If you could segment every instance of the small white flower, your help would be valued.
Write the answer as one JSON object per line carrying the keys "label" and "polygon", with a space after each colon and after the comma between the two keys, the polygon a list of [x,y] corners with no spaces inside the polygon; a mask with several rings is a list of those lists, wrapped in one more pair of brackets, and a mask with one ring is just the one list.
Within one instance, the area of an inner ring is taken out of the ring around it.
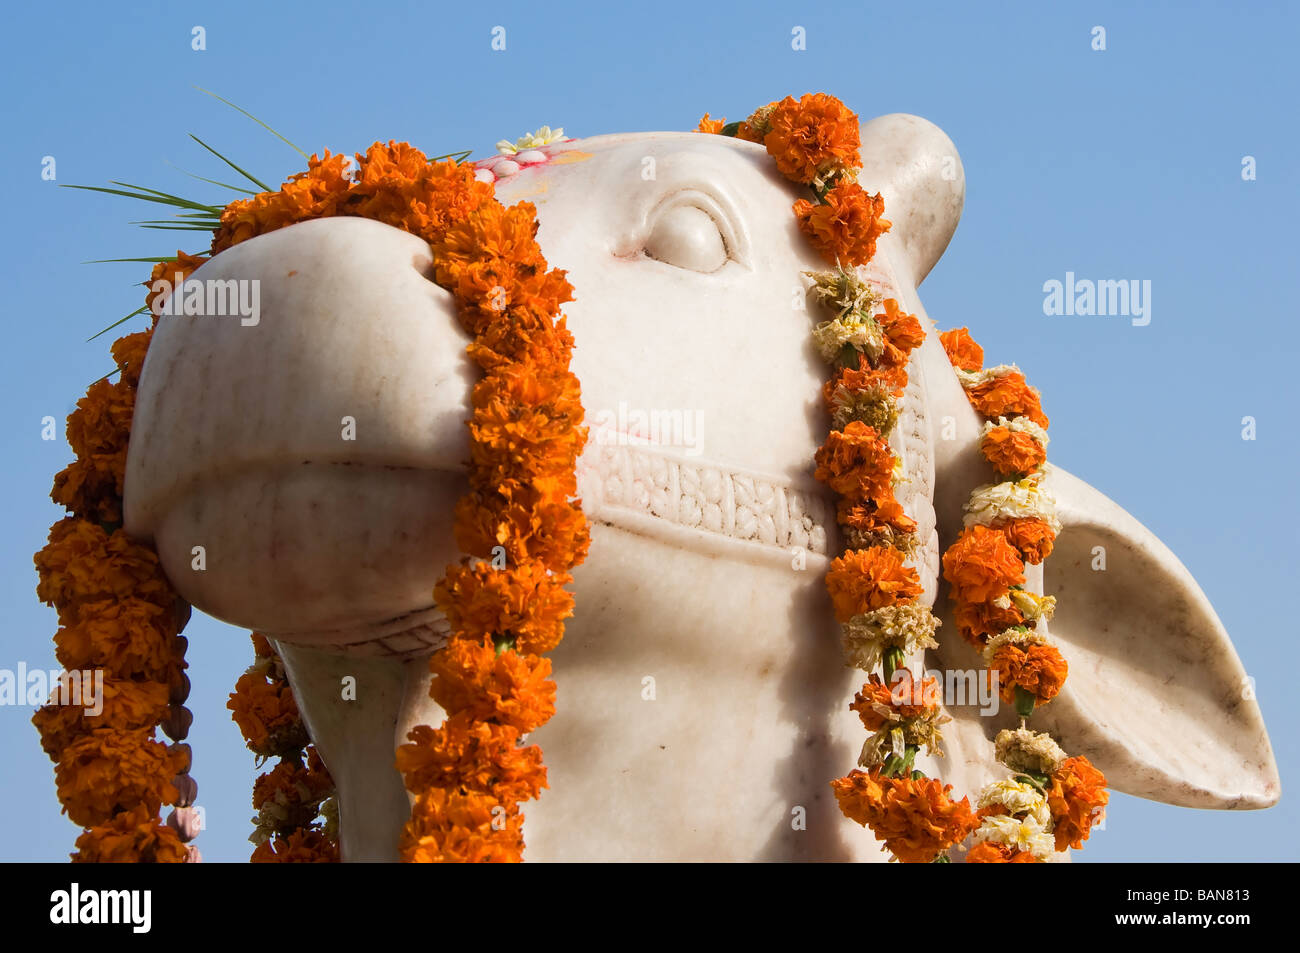
{"label": "small white flower", "polygon": [[838,358],[844,346],[849,345],[866,354],[873,361],[880,357],[884,346],[883,335],[878,324],[873,319],[859,320],[849,317],[830,320],[817,325],[813,332],[814,341],[823,359],[829,363],[834,363]]}
{"label": "small white flower", "polygon": [[918,603],[910,602],[883,607],[855,616],[841,626],[847,664],[871,672],[880,662],[882,653],[889,648],[901,648],[906,656],[927,648],[938,648],[933,634],[940,622],[930,609]]}
{"label": "small white flower", "polygon": [[1032,816],[1022,820],[1006,815],[985,817],[981,827],[974,832],[973,839],[975,843],[988,841],[1031,853],[1036,859],[1044,861],[1050,858],[1055,845],[1053,836]]}
{"label": "small white flower", "polygon": [[994,805],[1004,806],[1011,814],[1027,814],[1044,830],[1049,829],[1051,824],[1050,810],[1041,791],[1031,784],[1010,779],[1003,779],[989,783],[980,793],[977,806],[982,809]]}
{"label": "small white flower", "polygon": [[1061,525],[1055,515],[1055,499],[1039,485],[1039,475],[1035,474],[1020,481],[983,485],[976,488],[964,508],[966,514],[963,518],[964,525],[969,527],[974,524],[989,525],[1001,518],[1037,518],[1047,523],[1057,535],[1061,532]]}
{"label": "small white flower", "polygon": [[987,662],[991,662],[997,652],[1002,646],[1010,644],[1017,645],[1048,644],[1048,639],[1033,629],[1025,629],[1009,628],[989,639],[984,648],[984,656]]}
{"label": "small white flower", "polygon": [[500,154],[507,155],[514,155],[521,151],[551,144],[565,139],[563,127],[553,130],[548,126],[542,126],[537,131],[523,136],[512,143],[508,140],[502,140],[497,143],[497,148]]}
{"label": "small white flower", "polygon": [[1021,370],[1014,364],[1009,365],[1003,364],[977,371],[967,371],[954,367],[955,372],[964,388],[968,389],[987,382],[992,379],[1010,374]]}

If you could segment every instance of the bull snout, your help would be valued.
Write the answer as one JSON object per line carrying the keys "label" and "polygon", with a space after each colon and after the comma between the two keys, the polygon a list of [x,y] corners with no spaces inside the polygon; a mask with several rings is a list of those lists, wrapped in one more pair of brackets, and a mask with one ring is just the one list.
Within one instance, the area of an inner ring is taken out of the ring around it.
{"label": "bull snout", "polygon": [[160,317],[140,383],[126,473],[125,528],[134,535],[154,541],[167,574],[182,595],[203,611],[234,624],[298,641],[332,641],[347,629],[363,629],[430,608],[433,584],[458,554],[450,528],[454,503],[466,488],[468,394],[475,376],[450,295],[433,283],[428,244],[396,228],[359,218],[333,218],[298,224],[245,242],[215,257],[191,276],[183,307],[177,290],[170,313]]}

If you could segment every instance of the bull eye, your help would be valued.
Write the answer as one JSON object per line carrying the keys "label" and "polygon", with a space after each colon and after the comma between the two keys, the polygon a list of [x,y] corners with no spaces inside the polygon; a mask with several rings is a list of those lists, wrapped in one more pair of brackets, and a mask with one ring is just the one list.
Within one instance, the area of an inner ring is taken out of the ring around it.
{"label": "bull eye", "polygon": [[643,247],[648,257],[679,268],[704,273],[716,272],[729,261],[728,245],[718,221],[714,214],[697,204],[681,202],[662,208],[655,216]]}

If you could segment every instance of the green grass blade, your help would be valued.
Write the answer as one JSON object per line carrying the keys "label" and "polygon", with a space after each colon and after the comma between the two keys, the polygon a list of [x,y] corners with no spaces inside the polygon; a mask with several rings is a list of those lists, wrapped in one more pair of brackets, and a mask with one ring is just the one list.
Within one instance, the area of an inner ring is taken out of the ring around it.
{"label": "green grass blade", "polygon": [[102,335],[124,323],[132,318],[149,311],[147,306],[141,306],[141,307],[122,318],[88,338],[87,342],[92,341]]}
{"label": "green grass blade", "polygon": [[132,222],[128,224],[136,224],[143,228],[157,230],[170,230],[185,231],[212,232],[214,229],[205,225],[200,225],[182,224],[161,222],[157,223],[141,222]]}
{"label": "green grass blade", "polygon": [[120,196],[167,205],[172,207],[201,209],[210,211],[214,214],[218,214],[222,210],[212,206],[205,206],[185,200],[178,200],[173,197],[164,198],[153,195],[94,186],[59,184],[61,188],[79,189]]}
{"label": "green grass blade", "polygon": [[100,382],[106,380],[123,369],[120,365],[89,385],[87,385],[87,390],[91,387]]}
{"label": "green grass blade", "polygon": [[169,165],[186,175],[198,180],[237,192],[248,195],[253,196],[259,193],[232,185],[227,183],[197,175],[170,162],[165,163]]}
{"label": "green grass blade", "polygon": [[191,138],[265,192],[271,192],[275,190],[268,186],[224,156],[219,152],[210,146],[198,137],[190,133]]}
{"label": "green grass blade", "polygon": [[[284,142],[296,151],[305,159],[309,159],[308,155],[299,147],[266,123],[237,105],[212,92],[200,87],[195,86],[195,88],[229,106],[255,122]],[[264,191],[271,191],[269,188]]]}
{"label": "green grass blade", "polygon": [[110,179],[111,184],[117,185],[138,190],[139,192],[159,196],[180,207],[189,208],[219,214],[225,206],[209,205],[149,188]]}
{"label": "green grass blade", "polygon": [[166,256],[164,257],[150,257],[128,258],[96,260],[83,261],[82,264],[95,263],[115,263],[128,262],[155,263],[173,261],[176,256]]}

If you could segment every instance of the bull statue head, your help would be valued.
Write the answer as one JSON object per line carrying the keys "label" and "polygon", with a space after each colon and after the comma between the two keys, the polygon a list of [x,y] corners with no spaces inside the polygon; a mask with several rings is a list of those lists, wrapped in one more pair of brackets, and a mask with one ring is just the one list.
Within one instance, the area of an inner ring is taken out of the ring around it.
{"label": "bull statue head", "polygon": [[[779,174],[759,144],[695,133],[637,133],[562,141],[537,152],[482,165],[503,203],[534,202],[546,259],[567,270],[578,299],[566,308],[591,434],[578,477],[593,535],[589,558],[574,574],[578,610],[553,657],[560,712],[531,738],[545,749],[551,787],[526,813],[532,860],[887,860],[879,844],[840,816],[828,783],[852,767],[864,736],[848,704],[862,676],[845,666],[823,573],[842,547],[831,492],[811,479],[813,456],[829,428],[819,393],[826,373],[810,339],[803,272],[824,267],[789,213],[799,190]],[[338,787],[344,860],[393,860],[410,804],[393,756],[414,724],[440,724],[444,715],[428,695],[428,657],[448,635],[431,593],[445,566],[459,559],[451,529],[453,505],[467,488],[469,392],[476,376],[450,294],[433,283],[429,246],[410,234],[366,219],[332,218],[295,225],[236,245],[202,266],[195,279],[259,279],[261,316],[255,326],[190,316],[162,317],[147,356],[135,411],[125,492],[125,529],[154,543],[177,591],[204,612],[277,641],[309,730]],[[1088,755],[1117,790],[1174,804],[1206,808],[1265,808],[1280,796],[1276,765],[1242,666],[1212,606],[1176,556],[1119,505],[1058,467],[1047,478],[1063,527],[1046,567],[1029,567],[1029,588],[1060,597],[1051,627],[1072,674],[1060,696],[1035,717],[1068,751]],[[915,290],[943,254],[961,215],[965,181],[955,147],[937,127],[915,116],[888,115],[862,125],[862,184],[883,194],[892,228],[880,241],[868,281],[921,320],[927,339],[913,354],[894,447],[906,470],[898,498],[919,523],[917,570],[942,621],[941,647],[911,665],[977,672],[985,664],[955,633],[938,558],[962,528],[962,503],[988,473],[978,451],[981,428]],[[971,697],[949,698],[943,760],[917,765],[972,795],[995,774],[991,738],[1017,718]],[[190,569],[193,546],[206,547],[206,570]],[[355,701],[339,692],[344,676],[356,678]]]}

